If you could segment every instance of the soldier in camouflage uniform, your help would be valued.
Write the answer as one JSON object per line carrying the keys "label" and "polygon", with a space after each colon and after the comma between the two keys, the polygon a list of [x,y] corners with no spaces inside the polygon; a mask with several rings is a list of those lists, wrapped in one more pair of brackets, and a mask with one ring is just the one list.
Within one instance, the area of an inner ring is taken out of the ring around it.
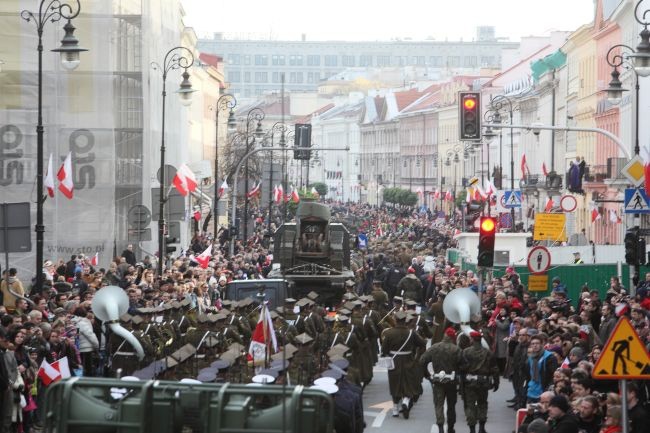
{"label": "soldier in camouflage uniform", "polygon": [[311,384],[316,373],[316,364],[314,360],[314,351],[313,340],[307,333],[302,333],[296,337],[296,343],[298,350],[294,355],[288,370],[290,385],[301,385],[306,386]]}
{"label": "soldier in camouflage uniform", "polygon": [[487,418],[488,400],[488,391],[491,387],[496,392],[499,386],[499,371],[494,354],[490,351],[481,345],[481,334],[477,331],[472,331],[470,336],[472,340],[472,345],[462,350],[460,366],[460,370],[463,375],[462,380],[464,399],[464,406],[466,419],[471,433],[476,433],[476,423],[479,422],[479,433],[486,433],[485,426]]}
{"label": "soldier in camouflage uniform", "polygon": [[[432,383],[436,420],[439,433],[443,433],[445,420],[444,409],[445,400],[447,404],[447,417],[448,433],[454,433],[454,427],[456,420],[455,406],[457,401],[457,378],[452,379],[441,377],[435,377],[438,373],[447,375],[455,373],[458,376],[461,353],[461,349],[455,344],[456,334],[453,328],[448,328],[445,332],[443,339],[439,342],[434,344],[424,353],[420,359],[420,363],[423,368],[423,375]],[[434,376],[432,377],[428,369],[430,363],[432,366]]]}
{"label": "soldier in camouflage uniform", "polygon": [[411,399],[418,393],[413,387],[414,381],[413,374],[421,374],[416,372],[418,366],[414,357],[415,349],[426,347],[426,342],[416,333],[406,327],[406,313],[399,311],[394,314],[396,327],[384,330],[382,334],[382,356],[392,356],[395,368],[388,371],[389,387],[393,402],[393,416],[398,418],[400,411],[400,404],[404,418],[408,419],[412,403]]}

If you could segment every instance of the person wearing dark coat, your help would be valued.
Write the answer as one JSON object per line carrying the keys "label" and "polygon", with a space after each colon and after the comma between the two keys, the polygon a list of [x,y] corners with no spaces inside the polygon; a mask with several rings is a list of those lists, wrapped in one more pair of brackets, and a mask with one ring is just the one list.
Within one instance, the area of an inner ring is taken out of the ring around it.
{"label": "person wearing dark coat", "polygon": [[66,264],[65,273],[65,277],[66,279],[74,277],[76,268],[77,267],[77,263],[76,261],[77,257],[76,255],[72,255],[70,260]]}
{"label": "person wearing dark coat", "polygon": [[129,265],[134,266],[136,265],[136,259],[135,255],[133,251],[133,245],[129,244],[126,249],[122,252],[121,257],[124,257],[126,261]]}
{"label": "person wearing dark coat", "polygon": [[570,404],[566,397],[562,395],[556,395],[551,400],[548,407],[549,417],[549,433],[578,433],[579,429],[577,419],[570,412]]}

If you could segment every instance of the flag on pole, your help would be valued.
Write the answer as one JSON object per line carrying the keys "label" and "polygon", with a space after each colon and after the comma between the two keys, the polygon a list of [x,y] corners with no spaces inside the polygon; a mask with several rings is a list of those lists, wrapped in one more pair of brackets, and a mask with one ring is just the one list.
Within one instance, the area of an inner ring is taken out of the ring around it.
{"label": "flag on pole", "polygon": [[434,199],[436,199],[436,200],[441,198],[441,193],[439,189],[436,189],[434,193]]}
{"label": "flag on pole", "polygon": [[218,197],[221,198],[223,194],[229,187],[227,183],[227,179],[225,177],[221,185],[218,190]]}
{"label": "flag on pole", "polygon": [[97,251],[93,257],[92,257],[90,262],[91,266],[98,266],[99,259],[98,257],[98,253]]}
{"label": "flag on pole", "polygon": [[618,215],[617,211],[613,209],[610,209],[609,212],[609,216],[610,222],[614,223],[615,224],[620,224],[622,221],[620,217]]}
{"label": "flag on pole", "polygon": [[200,268],[206,269],[211,258],[212,252],[212,244],[210,244],[199,256],[195,257],[195,261],[202,267]]}
{"label": "flag on pole", "polygon": [[291,188],[291,193],[290,197],[293,202],[295,203],[299,203],[300,201],[300,199],[298,191],[292,185]]}
{"label": "flag on pole", "polygon": [[548,199],[546,203],[544,211],[548,213],[549,212],[551,211],[554,205],[554,201],[553,200],[551,197],[548,197]]}
{"label": "flag on pole", "polygon": [[598,208],[594,207],[591,212],[591,222],[593,223],[601,218],[601,216],[598,210]]}
{"label": "flag on pole", "polygon": [[650,191],[650,152],[648,148],[647,147],[643,147],[641,152],[641,156],[644,163],[644,168],[645,182],[644,184],[645,188],[645,192]]}
{"label": "flag on pole", "polygon": [[548,176],[549,173],[548,172],[544,161],[542,164],[542,172],[544,176]]}
{"label": "flag on pole", "polygon": [[249,354],[248,359],[254,362],[264,361],[266,358],[267,349],[272,349],[275,354],[278,349],[276,336],[273,325],[267,305],[263,304],[261,307],[260,317],[251,338],[251,342],[249,348]]}
{"label": "flag on pole", "polygon": [[474,193],[472,188],[467,188],[466,193],[466,202],[469,203],[470,203],[473,197]]}
{"label": "flag on pole", "polygon": [[521,163],[522,179],[525,179],[527,175],[529,172],[527,164],[525,152],[522,156]]}
{"label": "flag on pole", "polygon": [[181,164],[178,169],[172,181],[172,183],[174,186],[183,197],[187,196],[190,192],[194,192],[196,189],[198,184],[193,172],[189,168],[186,164]]}
{"label": "flag on pole", "polygon": [[445,200],[447,201],[451,201],[453,200],[453,196],[451,192],[451,190],[448,190],[445,195]]}
{"label": "flag on pole", "polygon": [[67,156],[62,165],[57,173],[57,178],[60,182],[58,187],[59,191],[63,193],[68,199],[72,199],[74,186],[72,177],[73,175],[71,161],[71,151]]}
{"label": "flag on pole", "polygon": [[47,189],[49,196],[53,198],[54,196],[55,189],[53,169],[53,156],[54,155],[50,154],[49,159],[47,171],[44,181],[44,184]]}
{"label": "flag on pole", "polygon": [[261,182],[258,182],[246,195],[247,198],[252,198],[257,197],[260,195],[261,191]]}

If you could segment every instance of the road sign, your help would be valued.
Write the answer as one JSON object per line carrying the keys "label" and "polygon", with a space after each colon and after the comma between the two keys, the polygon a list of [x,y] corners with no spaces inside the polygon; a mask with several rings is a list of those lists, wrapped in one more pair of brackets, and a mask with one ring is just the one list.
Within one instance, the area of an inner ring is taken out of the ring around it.
{"label": "road sign", "polygon": [[549,268],[551,264],[551,255],[549,251],[546,247],[542,246],[537,246],[532,248],[528,256],[527,263],[529,271],[534,274],[538,274],[546,272]]}
{"label": "road sign", "polygon": [[641,186],[645,180],[644,167],[644,163],[642,159],[639,155],[635,155],[630,161],[630,162],[623,167],[620,173],[633,183],[632,184],[637,187]]}
{"label": "road sign", "polygon": [[565,229],[566,215],[563,213],[538,213],[535,215],[534,234],[533,239],[537,241],[544,241],[544,240],[556,242],[563,242],[567,240],[566,230]]}
{"label": "road sign", "polygon": [[646,194],[645,189],[641,188],[628,188],[625,190],[624,207],[624,212],[633,214],[650,213],[650,200]]}
{"label": "road sign", "polygon": [[527,287],[528,291],[548,291],[548,274],[531,274],[528,278],[528,283]]}
{"label": "road sign", "polygon": [[512,226],[512,217],[510,213],[506,213],[501,213],[499,217],[499,224],[500,228],[507,229],[511,228]]}
{"label": "road sign", "polygon": [[504,196],[505,203],[503,207],[510,208],[514,208],[521,207],[522,203],[522,198],[521,191],[517,190],[506,190]]}
{"label": "road sign", "polygon": [[563,212],[572,212],[576,209],[577,205],[577,201],[575,197],[572,195],[565,195],[561,197],[560,202],[560,206]]}
{"label": "road sign", "polygon": [[619,320],[603,349],[600,356],[593,369],[592,377],[596,379],[650,379],[650,355],[627,317],[623,316]]}

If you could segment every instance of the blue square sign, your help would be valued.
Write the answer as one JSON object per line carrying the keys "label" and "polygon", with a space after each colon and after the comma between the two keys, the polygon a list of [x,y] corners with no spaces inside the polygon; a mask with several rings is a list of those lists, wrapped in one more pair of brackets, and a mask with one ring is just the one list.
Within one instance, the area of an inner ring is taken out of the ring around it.
{"label": "blue square sign", "polygon": [[625,190],[624,209],[624,213],[639,214],[645,214],[650,213],[650,201],[648,197],[644,188],[628,188]]}

